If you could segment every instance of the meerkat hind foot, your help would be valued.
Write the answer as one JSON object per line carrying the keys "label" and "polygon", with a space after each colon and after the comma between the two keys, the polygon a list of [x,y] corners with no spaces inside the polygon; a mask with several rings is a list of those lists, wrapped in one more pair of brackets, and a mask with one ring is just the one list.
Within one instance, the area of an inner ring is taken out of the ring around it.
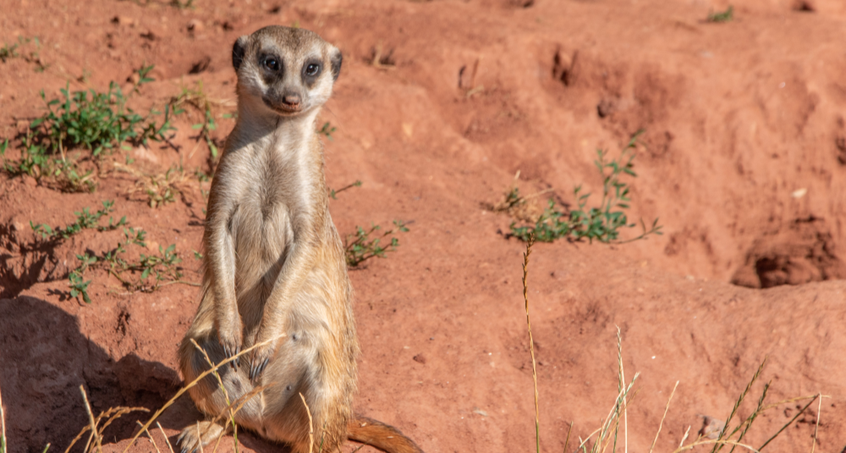
{"label": "meerkat hind foot", "polygon": [[214,441],[220,436],[224,435],[229,425],[221,425],[217,423],[213,423],[208,421],[200,421],[195,424],[187,426],[182,432],[178,439],[178,444],[181,448],[181,453],[200,453],[204,447]]}

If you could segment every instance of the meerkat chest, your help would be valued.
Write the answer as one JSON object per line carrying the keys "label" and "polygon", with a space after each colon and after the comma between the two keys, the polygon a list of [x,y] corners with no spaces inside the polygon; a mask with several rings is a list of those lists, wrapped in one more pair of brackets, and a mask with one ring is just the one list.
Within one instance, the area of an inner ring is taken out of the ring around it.
{"label": "meerkat chest", "polygon": [[261,262],[277,262],[291,243],[295,240],[298,225],[307,214],[308,206],[306,202],[308,187],[302,182],[303,176],[298,170],[295,164],[279,159],[266,158],[261,157],[242,167],[238,179],[240,184],[235,208],[232,215],[231,228],[238,253],[261,258]]}

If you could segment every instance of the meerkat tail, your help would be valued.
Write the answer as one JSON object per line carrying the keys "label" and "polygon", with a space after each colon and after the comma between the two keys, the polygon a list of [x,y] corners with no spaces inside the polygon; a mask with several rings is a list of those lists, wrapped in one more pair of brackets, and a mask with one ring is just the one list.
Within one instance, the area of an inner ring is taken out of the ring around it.
{"label": "meerkat tail", "polygon": [[389,453],[425,453],[413,441],[397,429],[380,421],[357,415],[348,425],[348,439],[368,445]]}

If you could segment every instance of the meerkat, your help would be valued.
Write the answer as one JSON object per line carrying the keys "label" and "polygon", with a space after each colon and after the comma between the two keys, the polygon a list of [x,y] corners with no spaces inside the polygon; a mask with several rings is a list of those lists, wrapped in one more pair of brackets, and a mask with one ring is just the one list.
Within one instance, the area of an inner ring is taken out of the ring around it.
{"label": "meerkat", "polygon": [[[201,303],[179,350],[180,369],[187,383],[211,367],[195,342],[217,363],[238,354],[244,348],[270,341],[218,370],[225,394],[218,380],[210,375],[188,391],[196,405],[210,420],[186,427],[178,439],[183,452],[197,451],[230,428],[226,421],[213,421],[234,401],[261,385],[266,387],[248,400],[235,416],[235,422],[265,438],[290,444],[294,453],[335,451],[347,437],[393,453],[423,453],[419,447],[395,428],[354,414],[351,405],[357,385],[357,355],[359,351],[352,309],[352,289],[347,273],[344,249],[329,212],[322,147],[315,130],[316,115],[330,96],[343,59],[339,50],[309,30],[270,26],[236,39],[231,56],[237,76],[238,115],[236,125],[228,137],[210,191],[204,235],[205,256]],[[313,426],[313,445],[308,434]]]}

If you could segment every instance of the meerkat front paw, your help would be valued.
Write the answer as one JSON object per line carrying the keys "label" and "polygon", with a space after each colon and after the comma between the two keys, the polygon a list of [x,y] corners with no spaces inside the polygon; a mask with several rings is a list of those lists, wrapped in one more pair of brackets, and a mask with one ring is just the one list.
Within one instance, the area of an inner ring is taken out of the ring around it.
{"label": "meerkat front paw", "polygon": [[263,372],[268,364],[275,351],[272,343],[267,345],[256,348],[253,352],[250,364],[250,369],[249,376],[251,380],[256,381]]}
{"label": "meerkat front paw", "polygon": [[[218,328],[218,339],[223,349],[224,354],[227,359],[237,355],[240,353],[243,342],[241,328],[237,323],[232,322],[228,323],[222,324]],[[234,370],[237,364],[240,365],[239,360],[232,361],[230,364]]]}
{"label": "meerkat front paw", "polygon": [[187,427],[183,430],[178,439],[178,444],[181,448],[181,453],[191,453],[200,452],[202,448],[216,439],[223,434],[227,427],[222,425],[206,421],[202,421]]}
{"label": "meerkat front paw", "polygon": [[256,382],[267,366],[270,360],[275,354],[277,344],[285,334],[280,334],[275,336],[265,333],[274,330],[263,328],[256,332],[256,341],[252,344],[260,344],[261,346],[256,347],[251,354],[249,376],[252,381]]}

